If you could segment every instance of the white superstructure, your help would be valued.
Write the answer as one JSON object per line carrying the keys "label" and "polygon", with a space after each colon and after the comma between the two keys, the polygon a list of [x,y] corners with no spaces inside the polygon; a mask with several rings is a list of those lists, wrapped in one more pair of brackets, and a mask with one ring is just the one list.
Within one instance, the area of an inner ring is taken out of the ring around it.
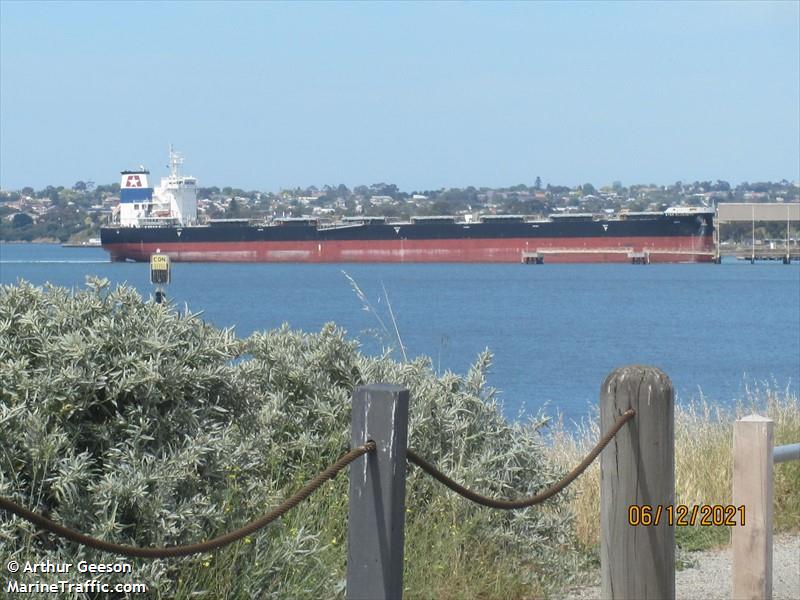
{"label": "white superstructure", "polygon": [[163,178],[156,188],[149,187],[149,171],[141,167],[137,170],[123,171],[121,175],[120,188],[120,203],[113,219],[123,226],[137,227],[146,226],[186,225],[195,224],[197,216],[196,181],[195,177],[180,175],[180,168],[184,158],[170,146],[170,174]]}
{"label": "white superstructure", "polygon": [[704,207],[677,206],[668,208],[664,212],[665,215],[675,215],[706,214],[714,214],[714,208]]}

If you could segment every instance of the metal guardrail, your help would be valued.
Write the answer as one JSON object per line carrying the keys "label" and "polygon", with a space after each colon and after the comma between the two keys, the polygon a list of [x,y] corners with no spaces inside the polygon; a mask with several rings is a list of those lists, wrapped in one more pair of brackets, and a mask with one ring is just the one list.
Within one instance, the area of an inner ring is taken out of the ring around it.
{"label": "metal guardrail", "polygon": [[800,460],[800,443],[796,443],[775,447],[773,450],[773,461],[775,464],[795,460]]}

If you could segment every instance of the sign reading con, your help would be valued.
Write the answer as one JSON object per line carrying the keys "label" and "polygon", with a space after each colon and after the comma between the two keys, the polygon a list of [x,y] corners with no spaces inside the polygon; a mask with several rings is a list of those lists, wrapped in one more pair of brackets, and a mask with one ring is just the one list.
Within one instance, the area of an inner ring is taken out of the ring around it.
{"label": "sign reading con", "polygon": [[153,254],[150,259],[150,269],[151,283],[156,284],[168,284],[170,281],[170,261],[169,256],[162,254]]}

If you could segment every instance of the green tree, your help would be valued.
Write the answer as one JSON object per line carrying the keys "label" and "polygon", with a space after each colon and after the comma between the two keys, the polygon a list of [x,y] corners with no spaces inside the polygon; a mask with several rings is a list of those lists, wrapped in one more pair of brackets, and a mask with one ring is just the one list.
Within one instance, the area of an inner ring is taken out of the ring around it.
{"label": "green tree", "polygon": [[19,229],[30,226],[34,224],[33,218],[29,215],[25,213],[17,213],[12,217],[11,221],[13,228]]}

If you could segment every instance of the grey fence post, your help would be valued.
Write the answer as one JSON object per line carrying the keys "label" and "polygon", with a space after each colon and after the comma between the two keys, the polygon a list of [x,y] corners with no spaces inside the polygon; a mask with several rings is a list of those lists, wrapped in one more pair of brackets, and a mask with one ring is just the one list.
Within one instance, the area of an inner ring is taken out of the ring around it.
{"label": "grey fence post", "polygon": [[[605,431],[630,407],[636,411],[635,418],[622,428],[601,455],[601,597],[607,599],[675,599],[675,551],[674,528],[668,524],[667,507],[674,504],[674,396],[672,384],[666,375],[655,367],[627,366],[612,371],[603,383],[600,396],[601,431]],[[630,525],[629,516],[636,522],[653,520],[651,524]]]}
{"label": "grey fence post", "polygon": [[399,386],[379,384],[357,387],[353,394],[351,447],[359,446],[370,440],[376,441],[377,449],[356,461],[350,466],[349,493],[347,588],[346,595],[348,600],[392,600],[402,598],[403,587],[404,508],[409,391]]}

